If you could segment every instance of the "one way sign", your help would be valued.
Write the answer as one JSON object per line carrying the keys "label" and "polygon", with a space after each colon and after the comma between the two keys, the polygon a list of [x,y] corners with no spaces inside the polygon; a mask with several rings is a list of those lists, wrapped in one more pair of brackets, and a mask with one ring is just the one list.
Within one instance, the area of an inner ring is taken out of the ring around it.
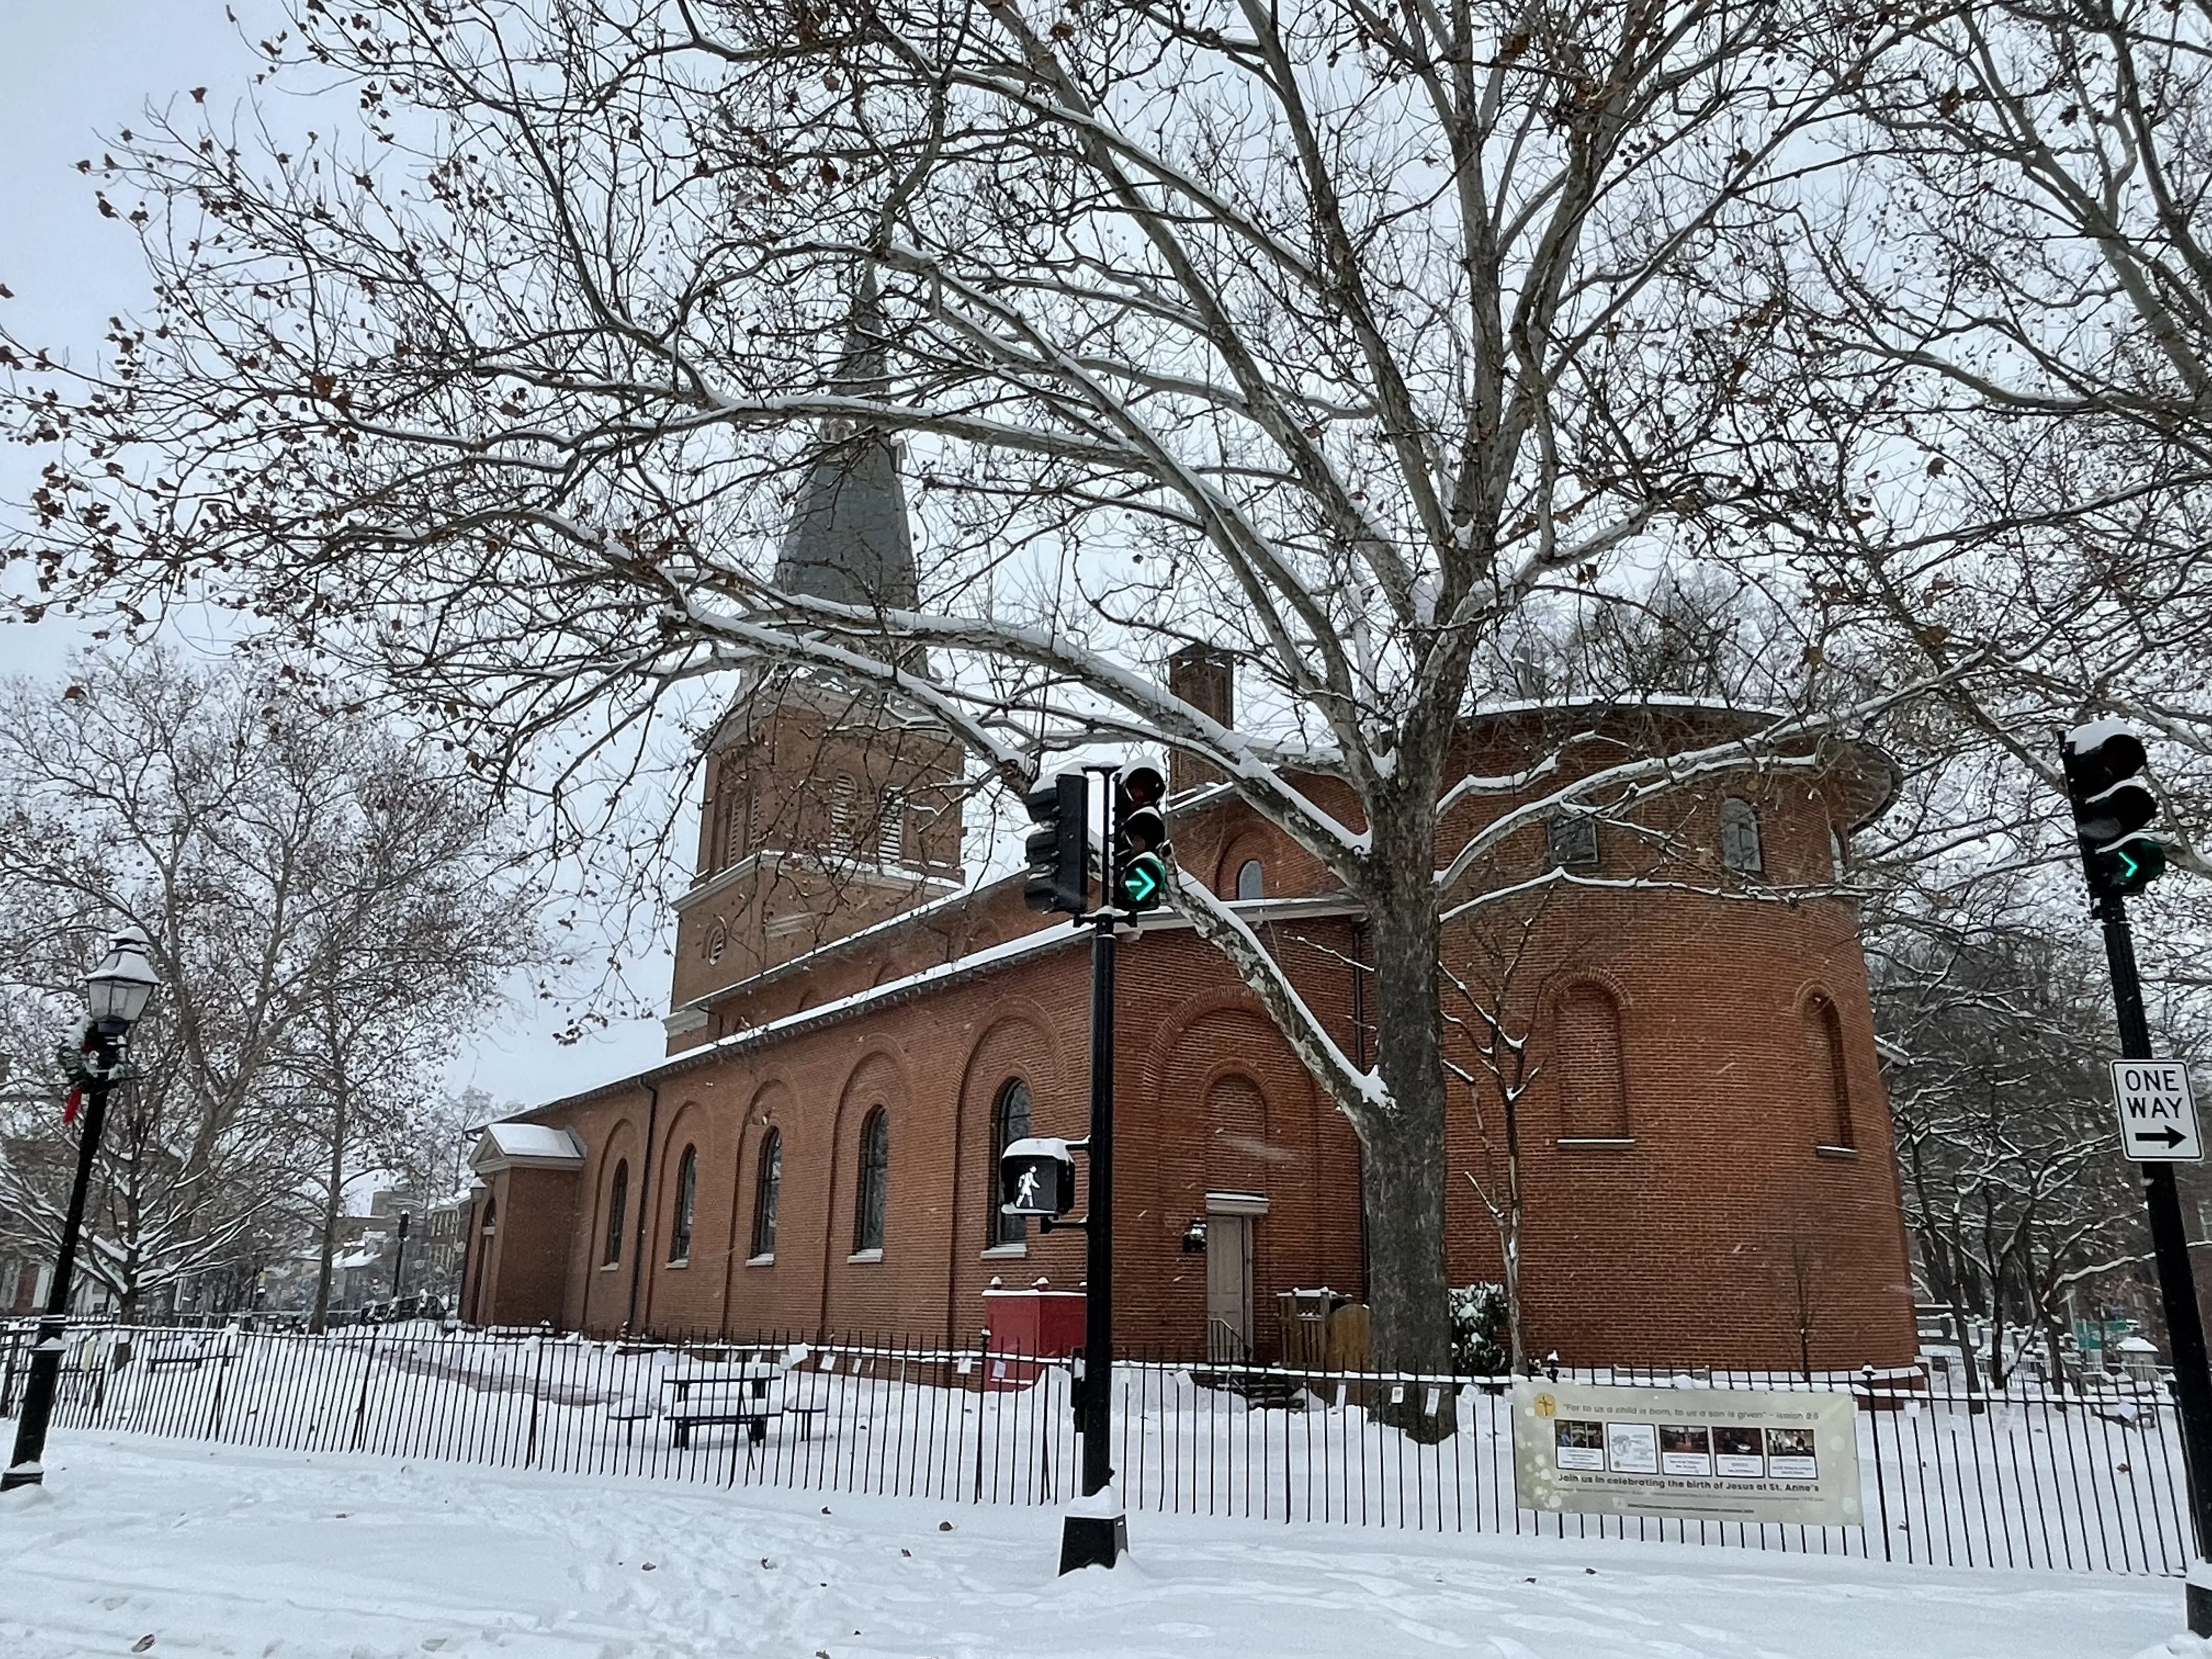
{"label": "one way sign", "polygon": [[2124,1060],[2112,1063],[2114,1094],[2125,1157],[2139,1162],[2196,1162],[2203,1160],[2203,1144],[2185,1066],[2181,1062],[2158,1060]]}

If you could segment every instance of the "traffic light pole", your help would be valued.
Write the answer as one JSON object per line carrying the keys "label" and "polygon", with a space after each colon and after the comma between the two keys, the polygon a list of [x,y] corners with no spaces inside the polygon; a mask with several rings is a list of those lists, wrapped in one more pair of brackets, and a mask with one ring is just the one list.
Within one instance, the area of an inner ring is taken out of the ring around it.
{"label": "traffic light pole", "polygon": [[[1060,1568],[1063,1573],[1094,1565],[1112,1568],[1127,1547],[1125,1515],[1111,1468],[1113,1152],[1115,964],[1117,929],[1161,904],[1167,883],[1165,823],[1159,810],[1167,781],[1154,766],[1106,764],[1060,774],[1026,792],[1024,804],[1036,828],[1025,841],[1028,870],[1024,902],[1031,909],[1068,913],[1092,930],[1090,1124],[1084,1150],[1090,1170],[1085,1229],[1086,1238],[1085,1331],[1075,1375],[1074,1411],[1082,1443],[1081,1492],[1065,1516]],[[1058,1211],[1030,1209],[1038,1176],[1035,1149],[1001,1166],[1006,1213],[1042,1213],[1043,1228],[1053,1228]],[[1095,847],[1091,837],[1091,787],[1087,774],[1097,775],[1103,794],[1103,835]],[[1087,904],[1092,873],[1098,875],[1103,901],[1095,911]]]}
{"label": "traffic light pole", "polygon": [[1081,1497],[1065,1520],[1060,1567],[1062,1574],[1093,1565],[1112,1567],[1127,1547],[1126,1518],[1113,1482],[1111,1460],[1114,985],[1116,913],[1109,909],[1092,917],[1091,1084],[1087,1161],[1085,1327],[1078,1425],[1082,1441]]}
{"label": "traffic light pole", "polygon": [[[2212,1375],[2172,1163],[2150,1161],[2142,1164],[2145,1199],[2169,1340],[2195,1549],[2185,1594],[2188,1627],[2196,1636],[2212,1636]],[[2097,908],[2113,982],[2122,1059],[2154,1059],[2124,895],[2106,890],[2099,896]]]}

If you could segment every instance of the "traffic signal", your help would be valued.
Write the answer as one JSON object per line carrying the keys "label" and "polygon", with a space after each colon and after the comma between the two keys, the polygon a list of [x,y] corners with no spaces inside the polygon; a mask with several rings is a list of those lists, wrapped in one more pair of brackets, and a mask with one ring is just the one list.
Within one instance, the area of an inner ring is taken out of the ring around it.
{"label": "traffic signal", "polygon": [[1024,840],[1029,876],[1024,889],[1025,903],[1030,909],[1081,915],[1087,907],[1089,858],[1088,780],[1081,772],[1062,772],[1033,787],[1024,797],[1024,806],[1036,826]]}
{"label": "traffic signal", "polygon": [[1055,1217],[1066,1214],[1073,1206],[1075,1188],[1073,1163],[1067,1141],[1055,1138],[1023,1138],[1010,1144],[1000,1156],[1000,1212],[1010,1215]]}
{"label": "traffic signal", "polygon": [[2144,830],[2158,815],[2160,804],[2140,775],[2148,758],[2142,740],[2120,721],[2106,720],[2080,726],[2069,732],[2062,746],[2062,760],[2087,881],[2094,894],[2124,894],[2137,891],[2166,871],[2166,848]]}
{"label": "traffic signal", "polygon": [[1139,764],[1120,771],[1115,785],[1112,825],[1112,902],[1127,911],[1139,912],[1158,908],[1164,900],[1168,873],[1164,856],[1168,849],[1166,824],[1158,806],[1166,792],[1165,780],[1158,769]]}

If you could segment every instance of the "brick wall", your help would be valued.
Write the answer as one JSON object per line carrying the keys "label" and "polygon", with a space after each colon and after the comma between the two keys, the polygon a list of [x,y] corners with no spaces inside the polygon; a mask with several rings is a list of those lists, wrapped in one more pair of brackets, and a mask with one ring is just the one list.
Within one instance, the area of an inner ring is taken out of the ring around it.
{"label": "brick wall", "polygon": [[[471,1217],[471,1227],[483,1266],[471,1260],[465,1308],[470,1316],[483,1324],[563,1324],[568,1262],[574,1233],[577,1173],[568,1170],[510,1167],[493,1172]],[[487,1203],[495,1205],[495,1229],[487,1245],[482,1231]]]}
{"label": "brick wall", "polygon": [[[1845,899],[1802,895],[1829,873],[1830,830],[1863,809],[1865,780],[1843,761],[1802,774],[1729,777],[1671,794],[1601,836],[1599,877],[1661,886],[1559,885],[1516,910],[1481,910],[1445,941],[1447,963],[1474,994],[1488,983],[1528,1043],[1532,1071],[1519,1106],[1525,1192],[1524,1297],[1532,1342],[1574,1361],[1792,1365],[1805,1325],[1816,1365],[1898,1363],[1914,1351],[1904,1228],[1854,915]],[[994,1244],[992,1105],[1010,1077],[1029,1084],[1034,1133],[1080,1135],[1085,1117],[1088,953],[1061,922],[1065,945],[761,1042],[694,1050],[659,1075],[532,1114],[578,1132],[588,1155],[559,1224],[538,1226],[527,1270],[502,1199],[498,1306],[552,1296],[566,1322],[602,1332],[623,1324],[635,1276],[639,1323],[660,1330],[880,1333],[940,1342],[973,1340],[989,1282],[1079,1284],[1084,1241],[1074,1232]],[[1204,1340],[1205,1257],[1182,1251],[1183,1232],[1224,1181],[1267,1201],[1253,1230],[1255,1330],[1267,1350],[1276,1291],[1325,1285],[1357,1295],[1363,1273],[1357,1141],[1222,960],[1182,929],[1158,926],[1122,950],[1118,988],[1116,1319],[1122,1342],[1196,1353]],[[1015,880],[822,951],[713,999],[702,1042],[746,1030],[1038,929]],[[1448,1151],[1448,1261],[1454,1283],[1499,1276],[1498,1233],[1474,1182],[1500,1178],[1496,1095],[1455,1084]],[[1625,1133],[1596,1146],[1568,1133],[1556,1010],[1573,987],[1598,987],[1617,1012]],[[1327,892],[1321,864],[1231,799],[1177,815],[1177,854],[1185,872],[1231,886],[1243,860],[1260,859],[1270,897]],[[1367,1059],[1355,921],[1339,915],[1278,922],[1269,931],[1301,994],[1350,1054]],[[879,1105],[890,1124],[890,1200],[881,1259],[854,1259],[860,1125]],[[1765,872],[1747,879],[1717,866],[1719,801],[1734,793],[1759,805]],[[749,1261],[761,1140],[771,1127],[781,1137],[783,1172],[774,1260]],[[1836,1009],[1853,1145],[1833,1148],[1834,1083],[1808,1009],[1817,996]],[[698,1147],[700,1176],[690,1258],[667,1260],[674,1176],[684,1146]],[[608,1182],[627,1159],[629,1212],[616,1264],[602,1266]],[[1475,884],[1544,867],[1540,824],[1519,833]],[[1464,1009],[1445,1009],[1462,1066],[1481,1075]]]}

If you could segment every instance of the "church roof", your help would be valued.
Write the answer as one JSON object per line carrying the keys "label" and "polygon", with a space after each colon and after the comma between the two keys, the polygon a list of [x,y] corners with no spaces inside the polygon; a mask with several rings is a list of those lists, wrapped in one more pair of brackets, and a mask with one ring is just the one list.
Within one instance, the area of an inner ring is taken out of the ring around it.
{"label": "church roof", "polygon": [[[521,1112],[519,1121],[584,1103],[620,1090],[653,1084],[728,1057],[872,1010],[922,996],[1082,942],[1090,936],[1082,929],[1041,922],[1034,929],[830,1000],[807,1006],[679,1052],[659,1064],[594,1085]],[[732,993],[757,989],[763,981],[804,972],[833,953],[890,938],[939,906],[972,902],[994,889],[1016,890],[1026,878],[1019,872],[978,888],[969,889],[822,945],[739,986],[720,988],[684,1006],[700,1006]],[[1236,909],[1261,922],[1309,916],[1352,916],[1358,912],[1340,892],[1327,892],[1307,896],[1239,902]],[[1189,927],[1184,918],[1164,913],[1147,921],[1147,931],[1176,932]],[[518,1120],[510,1120],[498,1127],[518,1127]]]}
{"label": "church roof", "polygon": [[[857,607],[910,609],[917,603],[917,580],[896,453],[883,428],[864,425],[826,433],[799,489],[775,572],[775,585],[787,591]],[[882,310],[872,272],[863,276],[835,387],[845,396],[880,395],[884,381]]]}
{"label": "church roof", "polygon": [[471,1168],[483,1174],[509,1166],[576,1168],[584,1163],[584,1149],[580,1141],[568,1129],[510,1120],[487,1124],[471,1160]]}

